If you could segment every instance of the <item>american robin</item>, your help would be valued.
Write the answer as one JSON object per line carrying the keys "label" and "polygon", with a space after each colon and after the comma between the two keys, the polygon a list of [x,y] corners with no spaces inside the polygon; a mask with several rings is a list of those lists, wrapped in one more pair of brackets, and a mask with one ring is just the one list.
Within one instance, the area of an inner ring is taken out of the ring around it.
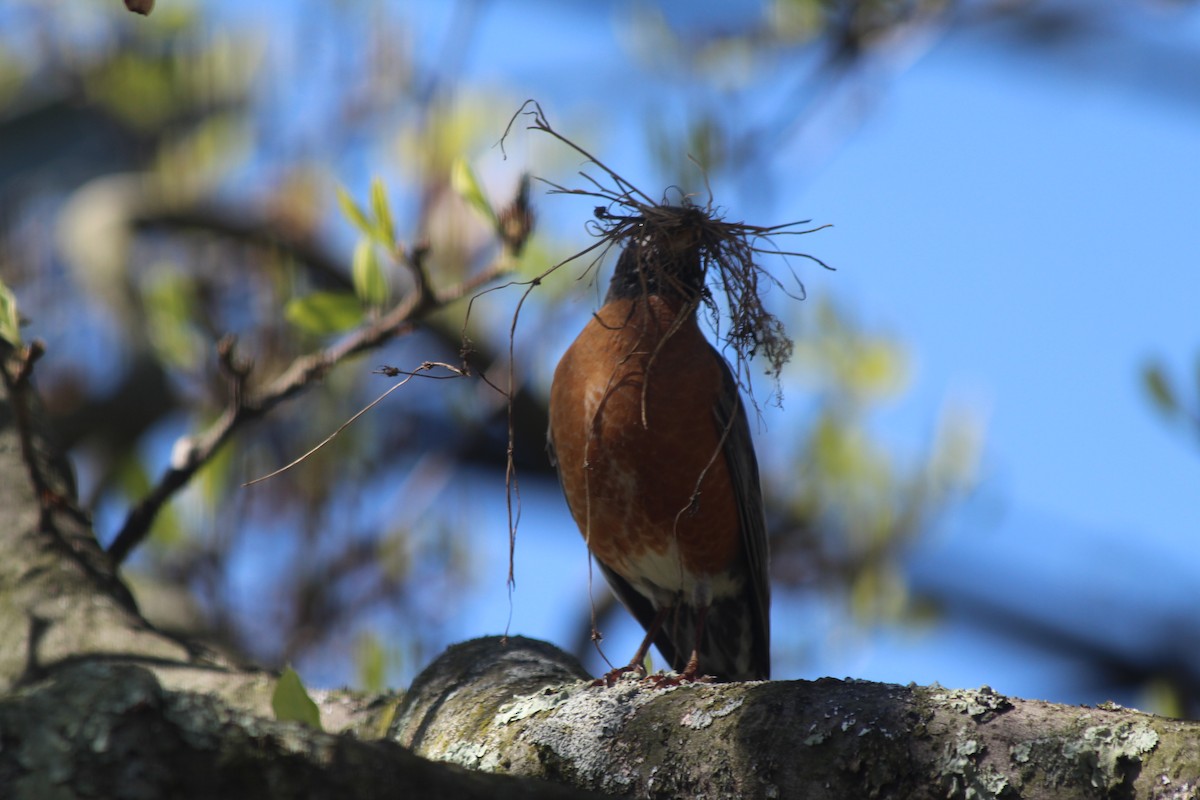
{"label": "american robin", "polygon": [[706,295],[700,248],[644,238],[627,243],[619,258],[605,301],[557,365],[551,390],[548,446],[574,519],[615,594],[648,632],[629,666],[613,671],[607,678],[639,668],[653,642],[682,679],[752,680],[769,678],[769,616],[768,551],[758,470],[745,410],[731,368],[706,339],[697,322],[697,310]]}

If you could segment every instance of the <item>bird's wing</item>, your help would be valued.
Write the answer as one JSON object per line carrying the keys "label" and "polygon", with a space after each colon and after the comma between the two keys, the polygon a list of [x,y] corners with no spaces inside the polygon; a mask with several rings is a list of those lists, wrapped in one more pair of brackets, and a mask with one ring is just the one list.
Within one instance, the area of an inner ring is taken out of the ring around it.
{"label": "bird's wing", "polygon": [[765,679],[770,675],[770,620],[769,549],[765,520],[765,514],[758,467],[744,403],[741,398],[738,385],[729,366],[718,354],[724,376],[724,388],[714,412],[718,429],[724,437],[723,452],[735,494],[738,511],[750,619],[751,651],[751,672]]}

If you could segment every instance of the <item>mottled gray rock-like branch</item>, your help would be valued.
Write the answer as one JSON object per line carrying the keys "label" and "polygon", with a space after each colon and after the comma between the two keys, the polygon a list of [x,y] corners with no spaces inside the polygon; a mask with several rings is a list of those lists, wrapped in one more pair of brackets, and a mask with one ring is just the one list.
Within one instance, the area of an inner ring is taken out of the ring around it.
{"label": "mottled gray rock-like branch", "polygon": [[476,769],[562,780],[584,788],[637,797],[822,798],[873,797],[920,798],[1001,798],[1200,797],[1200,723],[1175,721],[1117,707],[1075,707],[1004,697],[986,687],[974,691],[851,680],[777,681],[735,684],[691,684],[663,690],[631,677],[610,688],[593,687],[572,658],[538,641],[480,639],[453,647],[418,678],[400,706],[389,736],[419,754]]}

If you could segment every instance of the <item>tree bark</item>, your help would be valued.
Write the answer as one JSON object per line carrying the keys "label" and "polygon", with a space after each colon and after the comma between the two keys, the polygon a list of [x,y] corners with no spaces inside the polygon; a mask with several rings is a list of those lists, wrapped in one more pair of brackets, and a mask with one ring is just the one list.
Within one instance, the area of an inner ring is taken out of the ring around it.
{"label": "tree bark", "polygon": [[691,684],[663,690],[630,677],[609,688],[594,688],[583,680],[564,681],[565,673],[586,678],[573,659],[543,643],[484,638],[453,647],[414,682],[388,735],[418,754],[478,769],[542,777],[604,792],[641,797],[974,798],[1200,797],[1200,723],[1169,720],[1115,706],[1075,707],[1005,697],[988,688],[961,690],[831,679],[730,684]]}
{"label": "tree bark", "polygon": [[275,720],[269,706],[276,675],[244,667],[154,629],[141,615],[76,503],[69,468],[48,442],[25,357],[0,341],[0,548],[0,798],[287,796],[588,797],[594,792],[639,797],[946,797],[983,798],[1200,797],[1200,724],[1163,719],[1117,707],[1077,708],[1002,697],[986,688],[968,691],[828,679],[652,688],[630,678],[610,688],[592,688],[578,662],[550,645],[520,638],[476,640],[451,648],[417,679],[407,696],[366,697],[343,691],[315,693],[327,733]]}

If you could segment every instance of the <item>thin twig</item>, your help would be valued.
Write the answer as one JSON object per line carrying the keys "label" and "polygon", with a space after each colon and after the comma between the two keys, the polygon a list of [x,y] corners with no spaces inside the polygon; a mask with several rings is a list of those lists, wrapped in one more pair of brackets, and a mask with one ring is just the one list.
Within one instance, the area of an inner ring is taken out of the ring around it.
{"label": "thin twig", "polygon": [[[387,368],[381,371],[390,376],[405,374],[405,378],[395,384],[353,415],[315,446],[288,464],[269,473],[242,484],[243,489],[277,476],[299,464],[324,447],[349,426],[395,391],[416,377],[427,377],[433,379],[445,379],[451,377],[464,377],[465,373],[456,367],[440,362],[424,362],[415,370],[408,372]],[[426,371],[435,367],[444,367],[452,372],[452,376],[432,376],[422,374]]]}

